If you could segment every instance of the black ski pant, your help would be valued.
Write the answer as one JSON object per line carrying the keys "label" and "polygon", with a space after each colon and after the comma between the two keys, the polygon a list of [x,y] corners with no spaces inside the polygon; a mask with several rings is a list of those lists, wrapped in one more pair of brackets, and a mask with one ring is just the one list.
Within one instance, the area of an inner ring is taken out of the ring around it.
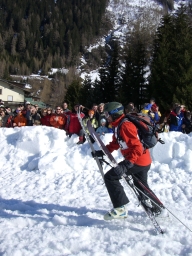
{"label": "black ski pant", "polygon": [[[107,188],[110,197],[114,208],[116,208],[126,204],[130,201],[129,200],[126,195],[124,191],[124,189],[120,182],[121,176],[117,176],[117,175],[114,170],[114,168],[111,168],[104,176],[105,184]],[[142,187],[137,180],[137,179],[142,182],[142,184],[154,194],[149,187],[147,182],[148,172],[150,168],[150,165],[146,166],[142,166],[134,165],[133,167],[128,170],[125,174],[128,175],[133,175],[134,184],[137,187],[142,191],[144,191]],[[135,175],[136,179],[134,179]]]}

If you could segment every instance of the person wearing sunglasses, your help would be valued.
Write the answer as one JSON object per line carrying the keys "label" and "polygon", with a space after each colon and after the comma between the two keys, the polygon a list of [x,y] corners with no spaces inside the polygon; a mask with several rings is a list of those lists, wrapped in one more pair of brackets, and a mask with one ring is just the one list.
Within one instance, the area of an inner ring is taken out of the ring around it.
{"label": "person wearing sunglasses", "polygon": [[64,129],[65,124],[67,119],[65,114],[63,113],[61,113],[61,106],[56,106],[56,110],[55,113],[52,114],[50,118],[50,125],[55,128],[62,129]]}
{"label": "person wearing sunglasses", "polygon": [[20,107],[17,107],[16,111],[17,115],[14,119],[13,122],[13,127],[19,127],[26,126],[27,122],[27,119],[23,116],[22,111]]}

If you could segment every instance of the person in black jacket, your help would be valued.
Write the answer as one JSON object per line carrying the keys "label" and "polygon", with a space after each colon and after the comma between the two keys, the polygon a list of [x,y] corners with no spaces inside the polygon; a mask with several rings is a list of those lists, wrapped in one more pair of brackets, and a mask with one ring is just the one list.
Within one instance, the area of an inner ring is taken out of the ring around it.
{"label": "person in black jacket", "polygon": [[192,122],[191,115],[190,111],[187,111],[184,116],[183,123],[183,127],[182,125],[183,129],[183,133],[190,134],[188,133],[192,132]]}
{"label": "person in black jacket", "polygon": [[31,105],[30,110],[30,114],[28,119],[27,120],[27,126],[31,126],[40,125],[41,123],[41,116],[38,112],[37,114],[37,110],[35,106],[33,105]]}

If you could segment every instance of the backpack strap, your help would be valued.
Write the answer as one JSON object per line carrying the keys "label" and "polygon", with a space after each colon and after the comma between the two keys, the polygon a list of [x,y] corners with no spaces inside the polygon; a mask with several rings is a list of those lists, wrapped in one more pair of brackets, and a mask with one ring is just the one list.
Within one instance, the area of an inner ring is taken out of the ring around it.
{"label": "backpack strap", "polygon": [[128,121],[129,122],[130,122],[136,127],[140,142],[143,148],[143,154],[147,153],[146,152],[146,148],[144,144],[142,142],[142,135],[140,131],[139,133],[139,130],[136,126],[129,118],[129,114],[128,113],[125,117],[125,118],[122,119],[117,128],[117,140],[118,142],[122,139],[120,135],[120,128],[124,122]]}
{"label": "backpack strap", "polygon": [[128,118],[127,119],[126,117],[122,119],[117,127],[117,140],[118,142],[122,139],[120,135],[120,128],[125,121],[129,121]]}

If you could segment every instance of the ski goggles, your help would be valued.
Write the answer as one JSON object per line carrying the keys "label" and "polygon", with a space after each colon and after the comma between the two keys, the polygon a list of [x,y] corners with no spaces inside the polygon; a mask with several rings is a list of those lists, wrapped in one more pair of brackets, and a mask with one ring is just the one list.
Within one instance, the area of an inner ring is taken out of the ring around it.
{"label": "ski goggles", "polygon": [[119,111],[124,109],[124,107],[122,106],[120,107],[115,109],[108,112],[109,111],[105,111],[104,114],[107,119],[110,115],[117,113]]}

